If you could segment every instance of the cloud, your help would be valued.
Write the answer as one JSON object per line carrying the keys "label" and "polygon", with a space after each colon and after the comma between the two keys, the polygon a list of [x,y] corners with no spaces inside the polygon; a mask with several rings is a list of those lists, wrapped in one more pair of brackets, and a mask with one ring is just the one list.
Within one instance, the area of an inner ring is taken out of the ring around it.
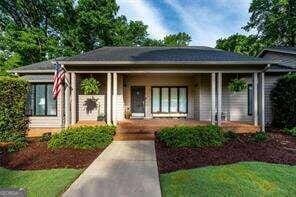
{"label": "cloud", "polygon": [[248,7],[251,0],[221,0],[195,1],[190,1],[190,2],[182,0],[182,2],[177,0],[164,0],[164,2],[170,6],[179,16],[184,24],[188,33],[192,36],[192,45],[199,45],[214,46],[217,39],[233,34],[237,32],[242,32],[241,28],[245,23],[248,17]]}
{"label": "cloud", "polygon": [[119,13],[120,15],[124,15],[130,20],[139,20],[143,21],[144,24],[148,25],[148,32],[151,38],[160,39],[169,34],[170,34],[170,31],[166,26],[160,11],[144,0],[117,0],[118,5],[120,6]]}

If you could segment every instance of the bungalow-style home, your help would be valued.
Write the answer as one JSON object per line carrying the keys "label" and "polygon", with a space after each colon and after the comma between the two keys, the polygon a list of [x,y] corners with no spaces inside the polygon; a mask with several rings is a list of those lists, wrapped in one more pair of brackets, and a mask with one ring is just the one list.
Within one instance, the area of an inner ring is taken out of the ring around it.
{"label": "bungalow-style home", "polygon": [[[79,121],[96,121],[98,117],[105,117],[107,124],[116,124],[126,118],[145,119],[167,118],[178,119],[191,119],[220,125],[224,122],[235,121],[250,123],[260,126],[264,132],[266,123],[271,122],[271,108],[269,98],[270,91],[280,75],[294,70],[295,66],[295,49],[266,49],[257,57],[251,57],[208,47],[104,47],[72,57],[60,58],[54,60],[36,63],[18,68],[12,71],[28,80],[33,85],[30,97],[30,128],[60,128],[75,124]],[[56,60],[66,70],[64,86],[56,101],[52,97],[54,66]],[[95,77],[100,83],[100,93],[96,95],[83,95],[80,86],[82,79]],[[233,92],[228,89],[229,82],[234,79],[244,79],[247,83],[247,88],[240,92]],[[286,57],[294,62],[290,64],[287,60],[279,62],[275,61]]]}

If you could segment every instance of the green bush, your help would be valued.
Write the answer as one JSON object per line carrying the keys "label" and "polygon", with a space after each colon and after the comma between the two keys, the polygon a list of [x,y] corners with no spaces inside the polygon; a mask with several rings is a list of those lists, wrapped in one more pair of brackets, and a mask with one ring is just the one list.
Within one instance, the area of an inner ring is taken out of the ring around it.
{"label": "green bush", "polygon": [[0,77],[0,141],[14,142],[16,146],[9,150],[17,150],[22,147],[26,144],[25,136],[28,126],[29,121],[26,115],[27,99],[29,88],[28,82],[18,77]]}
{"label": "green bush", "polygon": [[291,128],[296,126],[296,92],[296,73],[291,73],[293,74],[288,74],[283,77],[279,79],[277,83],[271,92],[271,99],[272,105],[273,119],[272,123],[274,127],[281,128]]}
{"label": "green bush", "polygon": [[104,148],[109,145],[112,141],[113,140],[113,136],[115,133],[116,127],[114,126],[83,126],[81,127],[73,127],[65,129],[60,132],[53,135],[52,136],[48,144],[49,149],[50,148],[68,148],[85,149]]}
{"label": "green bush", "polygon": [[289,135],[296,137],[296,127],[291,128],[289,129],[290,128],[286,128],[283,130],[285,134],[286,133]]}
{"label": "green bush", "polygon": [[263,132],[258,132],[254,134],[253,134],[251,139],[256,142],[262,142],[267,140],[268,138],[268,137],[267,133]]}
{"label": "green bush", "polygon": [[189,127],[185,126],[171,127],[165,128],[158,132],[157,135],[159,139],[167,144],[168,146],[173,147],[198,147],[217,146],[222,145],[225,140],[224,136],[220,127],[212,125],[207,125],[209,126],[201,126]]}

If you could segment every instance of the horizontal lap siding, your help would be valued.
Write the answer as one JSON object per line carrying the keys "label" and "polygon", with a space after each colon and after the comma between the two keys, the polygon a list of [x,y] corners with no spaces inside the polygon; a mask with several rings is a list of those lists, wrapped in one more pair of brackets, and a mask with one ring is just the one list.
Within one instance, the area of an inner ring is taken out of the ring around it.
{"label": "horizontal lap siding", "polygon": [[[231,78],[236,78],[236,75],[224,74],[222,76],[222,111],[225,116],[226,120],[235,121],[252,121],[253,117],[248,115],[248,97],[247,90],[237,93],[233,93],[228,90],[228,84]],[[210,74],[201,74],[200,76],[199,93],[200,91],[199,100],[199,110],[200,108],[199,114],[200,120],[207,121],[211,121],[211,81]],[[248,83],[252,83],[252,76],[243,77]]]}
{"label": "horizontal lap siding", "polygon": [[264,54],[264,58],[267,59],[278,61],[279,61],[285,64],[289,64],[288,65],[296,67],[296,55],[283,53],[273,52],[269,51]]}

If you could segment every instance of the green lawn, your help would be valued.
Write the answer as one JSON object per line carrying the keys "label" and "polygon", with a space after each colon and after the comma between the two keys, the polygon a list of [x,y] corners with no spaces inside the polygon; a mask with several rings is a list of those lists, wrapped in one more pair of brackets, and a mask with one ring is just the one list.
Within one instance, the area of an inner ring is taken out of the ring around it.
{"label": "green lawn", "polygon": [[29,196],[35,196],[50,197],[59,196],[66,188],[68,186],[81,174],[82,170],[72,169],[62,169],[40,170],[36,170],[16,171],[8,170],[4,168],[0,168],[0,188],[25,188]]}
{"label": "green lawn", "polygon": [[270,164],[258,162],[243,162],[235,164],[220,166],[213,166],[186,170],[182,170],[170,173],[160,175],[160,179],[163,196],[239,196],[296,196],[296,189],[295,185],[296,181],[296,166],[281,165],[275,164]]}

